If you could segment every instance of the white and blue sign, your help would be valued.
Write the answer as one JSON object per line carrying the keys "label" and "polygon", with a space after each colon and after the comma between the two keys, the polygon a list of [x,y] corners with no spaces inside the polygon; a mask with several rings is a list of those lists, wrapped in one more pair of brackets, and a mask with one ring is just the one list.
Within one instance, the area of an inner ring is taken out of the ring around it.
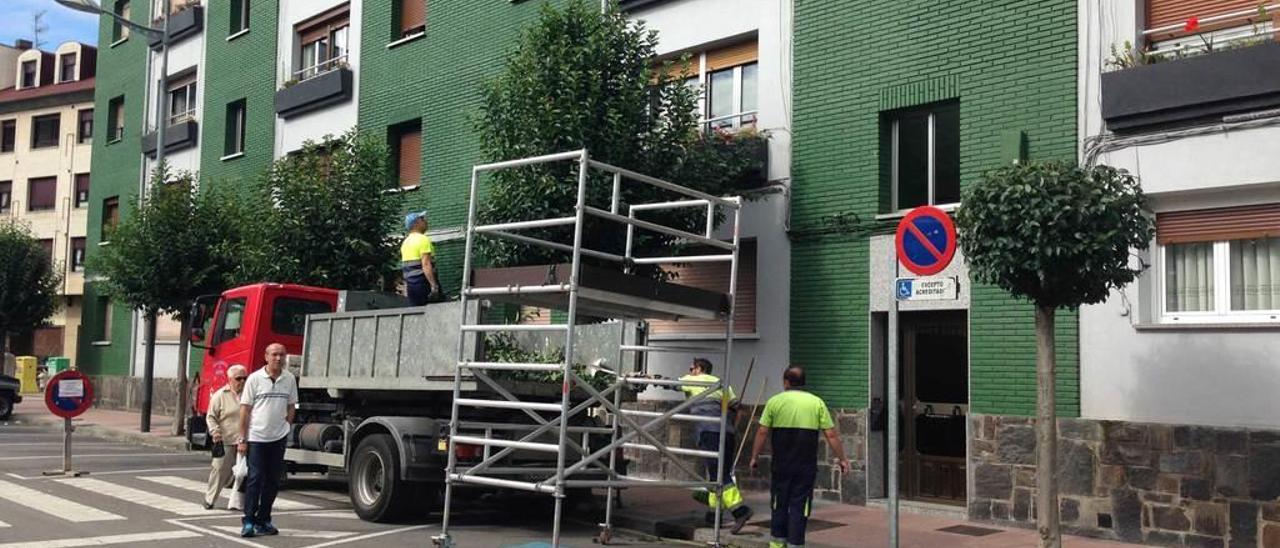
{"label": "white and blue sign", "polygon": [[958,299],[958,279],[954,277],[932,277],[930,278],[900,278],[896,280],[895,289],[895,298],[899,301],[917,301],[954,300]]}
{"label": "white and blue sign", "polygon": [[954,225],[948,214],[940,209],[930,206],[922,206],[914,209],[905,216],[898,225],[895,240],[899,262],[909,271],[920,276],[929,276],[942,271],[949,265],[955,254],[957,243]]}

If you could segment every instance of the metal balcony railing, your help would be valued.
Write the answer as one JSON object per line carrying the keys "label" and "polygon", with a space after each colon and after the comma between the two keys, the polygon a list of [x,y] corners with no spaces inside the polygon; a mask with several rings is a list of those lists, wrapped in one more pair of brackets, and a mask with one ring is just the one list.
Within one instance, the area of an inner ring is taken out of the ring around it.
{"label": "metal balcony railing", "polygon": [[1151,47],[1146,54],[1153,56],[1189,54],[1238,46],[1243,42],[1276,35],[1280,30],[1273,21],[1280,12],[1280,3],[1196,19],[1196,29],[1188,30],[1186,22],[1171,24],[1144,30],[1141,35]]}
{"label": "metal balcony railing", "polygon": [[347,55],[342,55],[311,66],[305,67],[293,72],[292,79],[296,82],[302,82],[328,72],[347,66]]}
{"label": "metal balcony railing", "polygon": [[707,119],[702,122],[702,127],[704,131],[737,129],[745,127],[754,127],[757,121],[758,110],[750,110],[716,117]]}

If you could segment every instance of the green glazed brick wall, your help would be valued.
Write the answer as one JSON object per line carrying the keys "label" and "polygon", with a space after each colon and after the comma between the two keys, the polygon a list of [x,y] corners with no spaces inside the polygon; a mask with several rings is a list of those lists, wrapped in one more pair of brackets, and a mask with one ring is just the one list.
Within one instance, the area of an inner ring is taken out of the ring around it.
{"label": "green glazed brick wall", "polygon": [[[868,233],[889,234],[895,222],[873,220],[887,206],[888,194],[882,184],[881,111],[943,100],[958,100],[961,116],[961,185],[975,181],[983,171],[1001,163],[1001,136],[1010,131],[1024,131],[1029,159],[1074,159],[1076,131],[1076,3],[1066,0],[898,2],[834,2],[823,0],[797,0],[795,6],[793,139],[792,359],[811,370],[810,385],[836,407],[866,407],[868,396]],[[1031,306],[992,288],[974,287],[970,312],[972,409],[974,413],[1027,414],[1034,413],[1034,332]],[[1076,315],[1059,313],[1058,341],[1060,412],[1067,416],[1079,413]],[[855,220],[858,231],[814,237],[818,228],[831,226],[837,217]]]}
{"label": "green glazed brick wall", "polygon": [[[101,17],[100,21],[95,98],[95,127],[99,129],[92,145],[91,181],[86,246],[86,253],[91,257],[100,250],[102,209],[103,199],[119,196],[122,218],[127,216],[132,197],[137,194],[141,154],[140,138],[143,121],[145,92],[143,84],[147,62],[147,46],[145,37],[135,32],[127,39],[113,46],[111,39],[111,18]],[[92,280],[95,274],[91,269],[86,272],[84,303],[78,348],[78,367],[90,375],[112,374],[119,375],[129,374],[130,310],[123,306],[113,306],[112,327],[108,345],[94,345],[95,334],[101,332],[104,318],[97,305],[100,294]],[[123,138],[113,143],[108,142],[108,104],[111,99],[124,94],[125,130]],[[148,2],[132,2],[132,20],[146,25],[150,20]]]}
{"label": "green glazed brick wall", "polygon": [[[278,1],[259,0],[250,3],[249,31],[229,41],[231,2],[206,2],[204,105],[203,110],[201,146],[201,170],[204,180],[216,183],[237,183],[254,178],[269,167],[273,158],[275,118],[274,100],[276,72]],[[244,156],[223,161],[227,104],[240,99],[246,99],[246,116]]]}

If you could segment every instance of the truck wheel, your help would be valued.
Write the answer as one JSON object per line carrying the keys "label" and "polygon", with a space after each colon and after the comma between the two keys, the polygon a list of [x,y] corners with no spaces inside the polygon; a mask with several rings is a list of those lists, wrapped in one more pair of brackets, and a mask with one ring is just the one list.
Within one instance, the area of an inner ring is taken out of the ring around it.
{"label": "truck wheel", "polygon": [[400,457],[391,435],[379,433],[370,435],[362,440],[353,454],[349,485],[350,496],[356,513],[361,519],[376,522],[389,522],[403,517],[410,508],[415,490],[414,485],[400,478]]}
{"label": "truck wheel", "polygon": [[9,419],[12,413],[14,405],[13,404],[13,395],[8,393],[0,393],[0,420],[5,420]]}

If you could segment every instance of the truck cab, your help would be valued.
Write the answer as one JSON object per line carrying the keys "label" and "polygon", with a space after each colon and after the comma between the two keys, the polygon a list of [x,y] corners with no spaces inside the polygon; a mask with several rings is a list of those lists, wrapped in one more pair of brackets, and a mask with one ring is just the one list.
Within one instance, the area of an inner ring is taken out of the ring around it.
{"label": "truck cab", "polygon": [[204,349],[193,406],[194,410],[192,440],[193,445],[205,445],[197,432],[203,432],[203,415],[207,413],[211,394],[227,383],[226,370],[233,365],[243,365],[252,373],[263,366],[265,348],[272,343],[283,343],[290,355],[301,354],[307,315],[334,312],[338,299],[338,290],[299,285],[272,283],[261,283],[234,288],[216,296],[203,297],[197,300],[193,317],[191,339],[194,346]]}

